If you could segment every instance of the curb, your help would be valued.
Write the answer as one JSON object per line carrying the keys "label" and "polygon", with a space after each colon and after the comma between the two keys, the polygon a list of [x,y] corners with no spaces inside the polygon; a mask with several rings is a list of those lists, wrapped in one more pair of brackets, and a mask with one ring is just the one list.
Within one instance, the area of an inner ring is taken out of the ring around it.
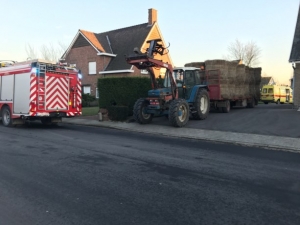
{"label": "curb", "polygon": [[137,132],[148,134],[157,135],[161,135],[169,137],[177,138],[181,138],[206,141],[215,142],[226,144],[231,144],[249,147],[254,147],[263,148],[271,150],[286,151],[291,152],[300,153],[300,140],[296,138],[282,137],[265,135],[249,134],[229,132],[208,130],[204,130],[192,128],[180,128],[180,136],[178,133],[177,135],[178,129],[171,127],[148,124],[146,125],[142,125],[135,123],[108,122],[104,121],[101,122],[92,120],[80,119],[69,121],[67,119],[62,122],[68,124],[90,126],[107,128]]}

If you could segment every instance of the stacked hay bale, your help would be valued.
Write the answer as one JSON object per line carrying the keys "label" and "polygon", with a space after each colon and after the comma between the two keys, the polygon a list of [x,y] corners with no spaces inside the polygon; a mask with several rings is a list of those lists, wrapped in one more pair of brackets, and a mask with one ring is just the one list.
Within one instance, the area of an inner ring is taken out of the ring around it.
{"label": "stacked hay bale", "polygon": [[236,98],[236,83],[237,85],[236,78],[237,77],[236,72],[237,62],[235,61],[227,61],[227,67],[228,71],[227,78],[227,82],[228,90],[230,94],[230,99]]}
{"label": "stacked hay bale", "polygon": [[203,62],[190,62],[192,63],[187,63],[183,66],[188,67],[190,67],[203,68],[201,67],[205,68],[205,63]]}
{"label": "stacked hay bale", "polygon": [[244,64],[238,64],[236,68],[236,77],[235,86],[236,98],[243,98],[245,94],[245,87],[246,79],[246,75],[245,71],[246,67]]}
{"label": "stacked hay bale", "polygon": [[261,74],[262,68],[258,67],[260,68],[254,68],[254,72],[255,84],[255,96],[258,101],[260,98],[260,88],[261,78]]}
{"label": "stacked hay bale", "polygon": [[[220,94],[222,98],[226,99],[230,99],[232,94],[232,90],[230,90],[229,85],[229,77],[230,77],[228,69],[229,66],[227,61],[225,60],[206,60],[205,63],[205,69],[208,70],[220,70],[220,88],[221,92]],[[212,82],[208,81],[209,84],[212,84],[210,83]]]}
{"label": "stacked hay bale", "polygon": [[255,88],[255,77],[254,72],[255,72],[253,68],[249,68],[249,80],[248,84],[249,90],[249,96],[255,96],[256,89]]}

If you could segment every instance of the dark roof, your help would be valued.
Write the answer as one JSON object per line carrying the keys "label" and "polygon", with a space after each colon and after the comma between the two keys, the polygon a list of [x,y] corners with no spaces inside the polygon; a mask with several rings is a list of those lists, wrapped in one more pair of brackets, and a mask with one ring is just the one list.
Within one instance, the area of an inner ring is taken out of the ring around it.
{"label": "dark roof", "polygon": [[[120,29],[110,31],[102,33],[96,34],[98,41],[100,42],[106,53],[116,54],[117,56],[111,60],[105,71],[122,70],[131,68],[131,65],[126,62],[124,54],[125,56],[133,52],[134,47],[141,48],[150,31],[152,27],[148,25],[148,22],[143,24],[137,25]],[[108,46],[110,41],[111,46],[112,47]],[[109,38],[109,43],[108,41]]]}
{"label": "dark roof", "polygon": [[261,77],[261,85],[267,85],[270,81],[272,78],[273,77]]}
{"label": "dark roof", "polygon": [[299,4],[298,16],[296,25],[295,30],[294,37],[293,41],[292,48],[289,61],[290,62],[300,61],[300,6]]}

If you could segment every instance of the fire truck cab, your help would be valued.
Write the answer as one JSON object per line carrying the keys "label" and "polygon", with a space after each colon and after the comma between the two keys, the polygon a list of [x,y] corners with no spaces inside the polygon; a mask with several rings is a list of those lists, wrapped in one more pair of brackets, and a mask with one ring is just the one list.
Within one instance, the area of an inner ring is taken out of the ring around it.
{"label": "fire truck cab", "polygon": [[4,126],[10,126],[18,124],[22,124],[27,120],[40,120],[44,124],[55,124],[61,122],[62,117],[72,117],[81,115],[81,80],[82,76],[80,71],[65,64],[38,59],[21,62],[17,62],[8,60],[4,61],[0,61],[0,117]]}

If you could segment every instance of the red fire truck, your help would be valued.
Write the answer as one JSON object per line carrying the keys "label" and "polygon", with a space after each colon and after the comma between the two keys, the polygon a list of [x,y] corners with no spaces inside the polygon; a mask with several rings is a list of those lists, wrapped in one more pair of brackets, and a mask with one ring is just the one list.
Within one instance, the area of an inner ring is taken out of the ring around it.
{"label": "red fire truck", "polygon": [[38,59],[21,62],[9,61],[0,61],[0,115],[3,126],[10,126],[18,124],[22,124],[27,120],[40,120],[44,124],[55,124],[61,122],[62,117],[74,117],[82,114],[81,105],[81,80],[82,76],[79,70],[67,66],[67,64],[57,63],[45,60]]}

